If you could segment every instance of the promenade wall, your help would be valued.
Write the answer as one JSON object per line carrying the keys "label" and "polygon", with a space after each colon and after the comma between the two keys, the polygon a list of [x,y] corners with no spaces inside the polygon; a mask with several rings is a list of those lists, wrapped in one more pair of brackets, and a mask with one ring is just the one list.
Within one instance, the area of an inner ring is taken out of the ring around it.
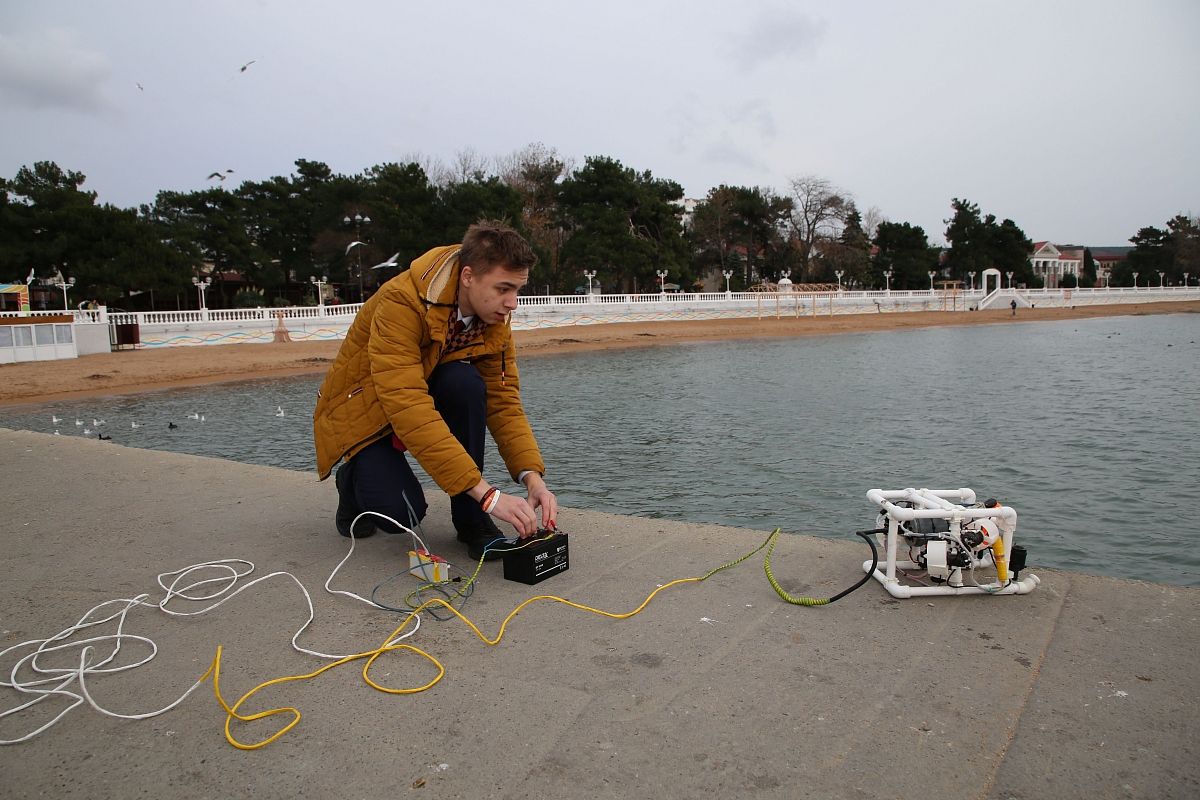
{"label": "promenade wall", "polygon": [[[522,296],[511,323],[516,330],[613,323],[748,318],[833,316],[849,314],[960,311],[981,307],[1006,307],[1014,300],[1022,307],[1063,307],[1200,300],[1200,287],[1000,290],[985,295],[983,291],[917,291],[686,293]],[[361,304],[344,304],[282,308],[216,309],[110,314],[105,309],[73,312],[78,324],[103,323],[136,330],[138,349],[240,343],[270,343],[284,330],[291,342],[343,339]]]}

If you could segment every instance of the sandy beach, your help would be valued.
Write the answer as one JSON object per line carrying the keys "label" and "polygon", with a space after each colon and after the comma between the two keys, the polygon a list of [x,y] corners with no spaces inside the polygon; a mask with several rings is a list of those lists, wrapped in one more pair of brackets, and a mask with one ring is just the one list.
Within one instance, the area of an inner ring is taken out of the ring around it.
{"label": "sandy beach", "polygon": [[[324,372],[340,348],[340,340],[308,343],[246,344],[187,347],[124,351],[84,356],[77,359],[0,365],[0,406],[69,398],[131,393],[196,384]],[[515,332],[520,357],[604,349],[637,348],[709,340],[810,336],[940,326],[1006,324],[1126,315],[1200,313],[1200,301],[1187,301],[1066,308],[1020,309],[1014,317],[1008,309],[977,312],[925,312],[695,321],[599,324]]]}

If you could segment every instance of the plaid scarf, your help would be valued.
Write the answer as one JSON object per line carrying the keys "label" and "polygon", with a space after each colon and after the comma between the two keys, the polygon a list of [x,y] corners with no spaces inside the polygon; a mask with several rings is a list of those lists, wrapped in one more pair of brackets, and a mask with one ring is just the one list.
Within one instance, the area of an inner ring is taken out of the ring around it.
{"label": "plaid scarf", "polygon": [[481,338],[485,326],[478,323],[478,317],[474,318],[470,327],[465,327],[462,320],[458,318],[458,314],[455,310],[450,317],[445,345],[442,351],[443,356],[468,346]]}

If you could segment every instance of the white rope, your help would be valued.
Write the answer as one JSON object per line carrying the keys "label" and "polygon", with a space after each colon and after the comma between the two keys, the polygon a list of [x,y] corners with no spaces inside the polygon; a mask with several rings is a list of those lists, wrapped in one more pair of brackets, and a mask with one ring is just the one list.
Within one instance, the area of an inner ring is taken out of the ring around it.
{"label": "white rope", "polygon": [[[330,585],[336,575],[341,568],[353,555],[355,544],[355,537],[351,535],[349,552],[335,567],[325,582],[324,587],[329,594],[342,595],[360,601],[374,608],[384,608],[371,600],[349,591],[332,589]],[[412,537],[415,543],[419,545],[421,550],[429,552],[424,542],[415,531],[382,513],[370,511],[364,511],[355,517],[350,526],[351,534],[360,520],[367,516],[378,517],[391,523]]]}
{"label": "white rope", "polygon": [[[148,664],[159,652],[156,643],[147,637],[124,632],[129,612],[138,607],[155,608],[172,617],[193,617],[212,611],[263,581],[280,576],[290,578],[303,594],[308,612],[307,618],[291,637],[292,647],[301,653],[323,659],[337,660],[353,654],[329,654],[301,646],[298,639],[316,618],[311,596],[301,581],[288,571],[275,571],[238,586],[238,582],[252,574],[256,567],[252,562],[235,558],[203,562],[159,574],[156,579],[164,594],[156,603],[146,594],[104,601],[88,610],[76,623],[45,639],[31,639],[0,650],[0,660],[12,653],[32,647],[32,651],[19,658],[0,685],[31,698],[0,713],[0,720],[27,711],[52,698],[66,698],[70,703],[46,723],[15,739],[0,738],[0,746],[27,742],[53,727],[71,711],[85,702],[102,715],[125,720],[143,720],[166,713],[184,702],[205,680],[199,679],[179,697],[162,708],[153,711],[125,714],[103,707],[91,694],[87,681],[96,676],[124,672]],[[330,585],[338,571],[353,555],[355,541],[351,536],[349,552],[332,571],[323,586],[330,594],[347,596],[379,609],[377,604],[350,591],[333,589]],[[126,640],[147,645],[148,654],[129,663],[115,664]],[[48,665],[48,657],[75,649],[79,650],[78,663],[68,668]],[[363,511],[354,522],[371,513],[396,525],[427,551],[424,541],[412,530],[381,513]],[[116,620],[116,632],[72,639],[79,632]],[[174,599],[208,605],[187,612],[167,607]],[[415,634],[420,629],[420,616],[415,615],[415,626],[385,643],[390,646]],[[114,604],[120,609],[101,617],[92,618]],[[222,574],[205,576],[206,570],[217,570]]]}

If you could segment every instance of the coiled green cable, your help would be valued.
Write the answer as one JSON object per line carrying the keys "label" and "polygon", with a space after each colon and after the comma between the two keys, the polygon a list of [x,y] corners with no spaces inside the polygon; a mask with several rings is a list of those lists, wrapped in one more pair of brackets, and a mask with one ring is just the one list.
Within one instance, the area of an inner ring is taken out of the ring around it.
{"label": "coiled green cable", "polygon": [[775,577],[771,568],[771,557],[779,536],[781,529],[777,527],[759,548],[741,559],[737,563],[755,553],[765,545],[767,549],[764,560],[764,571],[769,582],[777,594],[785,601],[790,604],[810,607],[827,605],[849,594],[864,585],[872,576],[878,564],[878,552],[874,541],[871,536],[882,531],[876,530],[854,532],[866,541],[872,552],[872,567],[858,583],[829,598],[814,598],[790,595],[779,583]]}

